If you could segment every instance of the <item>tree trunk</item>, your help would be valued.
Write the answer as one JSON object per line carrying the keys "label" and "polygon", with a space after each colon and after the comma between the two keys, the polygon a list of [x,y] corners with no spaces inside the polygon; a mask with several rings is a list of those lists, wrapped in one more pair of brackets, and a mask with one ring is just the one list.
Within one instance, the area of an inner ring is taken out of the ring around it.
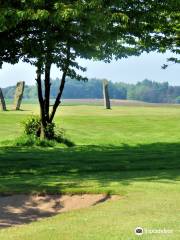
{"label": "tree trunk", "polygon": [[41,129],[41,133],[40,135],[41,139],[47,138],[45,130],[48,124],[48,123],[52,123],[53,120],[57,109],[60,103],[61,103],[61,99],[65,84],[66,75],[67,75],[70,62],[70,47],[68,41],[67,43],[67,54],[65,63],[63,69],[63,73],[59,89],[51,114],[49,114],[50,100],[50,86],[51,88],[50,78],[51,64],[49,61],[50,56],[47,54],[46,58],[45,69],[45,83],[44,81],[45,93],[43,98],[43,94],[42,92],[41,73],[42,67],[41,65],[37,67],[37,77],[36,82],[37,80],[38,96],[40,108]]}
{"label": "tree trunk", "polygon": [[45,128],[46,128],[44,124],[43,126],[42,120],[41,122],[40,135],[40,139],[42,140],[46,139],[46,135]]}
{"label": "tree trunk", "polygon": [[40,116],[41,124],[40,135],[41,139],[42,139],[46,138],[45,129],[47,125],[45,113],[45,107],[43,95],[42,91],[41,74],[41,67],[38,67],[37,70],[37,80],[36,78],[38,93],[38,97],[40,108]]}
{"label": "tree trunk", "polygon": [[47,63],[45,66],[45,79],[44,83],[45,91],[44,106],[45,112],[45,117],[47,124],[49,121],[49,113],[50,97],[50,87],[51,85],[50,80],[50,76],[51,64]]}

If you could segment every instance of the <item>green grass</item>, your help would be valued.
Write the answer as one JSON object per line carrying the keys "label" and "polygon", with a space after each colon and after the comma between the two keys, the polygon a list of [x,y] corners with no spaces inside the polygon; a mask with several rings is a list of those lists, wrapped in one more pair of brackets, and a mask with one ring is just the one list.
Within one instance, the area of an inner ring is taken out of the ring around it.
{"label": "green grass", "polygon": [[[65,106],[57,113],[56,124],[66,129],[66,135],[78,146],[71,148],[64,148],[60,145],[53,148],[24,148],[14,147],[8,142],[0,145],[0,194],[17,193],[43,192],[56,193],[105,193],[120,194],[124,198],[114,202],[108,202],[89,208],[62,214],[24,226],[1,230],[0,239],[27,240],[61,240],[87,240],[104,240],[159,239],[180,239],[180,216],[179,212],[180,204],[180,108],[176,106],[140,107],[115,107],[108,111],[99,106]],[[24,132],[20,123],[30,114],[38,112],[38,106],[25,104],[22,112],[9,111],[0,113],[0,141],[12,140]],[[146,234],[142,237],[135,236],[133,229],[138,226],[150,229],[172,229],[174,234]]]}

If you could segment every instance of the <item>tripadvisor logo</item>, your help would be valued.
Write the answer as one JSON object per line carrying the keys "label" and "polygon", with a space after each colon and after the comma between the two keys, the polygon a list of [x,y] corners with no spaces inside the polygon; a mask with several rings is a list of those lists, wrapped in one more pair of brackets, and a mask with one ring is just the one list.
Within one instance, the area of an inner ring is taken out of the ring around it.
{"label": "tripadvisor logo", "polygon": [[136,235],[140,235],[138,236],[145,234],[172,234],[174,231],[171,229],[164,229],[166,228],[162,229],[150,229],[144,228],[144,229],[141,227],[136,227],[134,231]]}
{"label": "tripadvisor logo", "polygon": [[143,235],[144,231],[143,228],[139,227],[135,228],[135,234],[138,235]]}

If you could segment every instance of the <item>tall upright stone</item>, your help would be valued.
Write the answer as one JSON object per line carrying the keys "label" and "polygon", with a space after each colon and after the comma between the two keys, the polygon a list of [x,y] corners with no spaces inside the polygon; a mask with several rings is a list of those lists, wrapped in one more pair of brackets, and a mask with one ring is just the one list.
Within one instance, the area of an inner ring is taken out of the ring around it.
{"label": "tall upright stone", "polygon": [[2,90],[0,87],[0,107],[2,111],[6,111],[6,105],[5,101]]}
{"label": "tall upright stone", "polygon": [[14,99],[14,109],[16,110],[20,110],[20,108],[23,96],[25,83],[23,80],[22,82],[18,82],[16,86],[16,89]]}
{"label": "tall upright stone", "polygon": [[103,80],[103,89],[104,103],[104,107],[107,109],[111,109],[110,101],[108,87],[108,81],[107,80]]}

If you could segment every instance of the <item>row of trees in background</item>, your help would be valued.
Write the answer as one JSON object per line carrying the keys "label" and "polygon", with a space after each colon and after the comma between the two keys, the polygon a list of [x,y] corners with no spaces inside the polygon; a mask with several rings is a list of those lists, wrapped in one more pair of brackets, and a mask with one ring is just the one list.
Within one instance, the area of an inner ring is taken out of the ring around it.
{"label": "row of trees in background", "polygon": [[[167,82],[161,83],[145,79],[145,80],[136,84],[130,84],[119,82],[114,83],[112,82],[109,83],[109,87],[110,97],[114,99],[121,99],[138,100],[153,103],[180,103],[180,86],[170,86]],[[91,79],[87,82],[77,81],[67,79],[66,83],[66,87],[63,94],[63,98],[70,99],[92,98],[101,99],[102,97],[102,80],[98,79]],[[25,86],[24,99],[33,99],[37,98],[37,91],[36,86]],[[55,100],[58,90],[59,80],[58,78],[52,81],[51,90],[51,98]],[[15,87],[11,86],[13,87],[8,87],[3,89],[4,94],[6,99],[10,99],[14,97]]]}

